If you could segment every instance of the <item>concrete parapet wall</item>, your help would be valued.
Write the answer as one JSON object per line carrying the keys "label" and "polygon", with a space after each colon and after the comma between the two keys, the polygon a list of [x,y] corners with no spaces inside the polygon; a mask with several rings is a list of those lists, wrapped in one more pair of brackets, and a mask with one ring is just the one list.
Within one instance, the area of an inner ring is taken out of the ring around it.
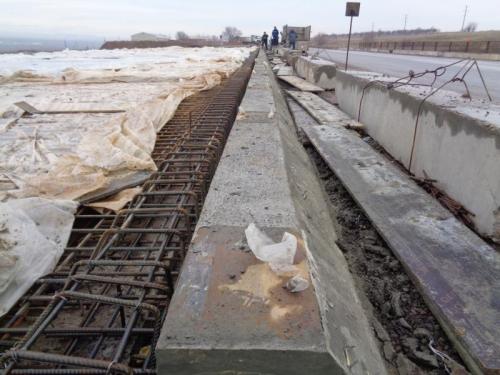
{"label": "concrete parapet wall", "polygon": [[[263,53],[257,59],[238,118],[234,125],[212,183],[188,253],[182,269],[156,351],[158,374],[305,374],[385,374],[386,370],[374,337],[357,295],[353,281],[342,253],[335,244],[336,237],[326,201],[310,161],[296,137],[294,125],[286,104]],[[312,284],[305,291],[293,294],[283,289],[283,281],[243,246],[246,225],[254,223],[277,242],[285,230],[297,236],[298,247],[295,264]]]}
{"label": "concrete parapet wall", "polygon": [[326,90],[331,90],[335,89],[336,64],[322,59],[314,58],[307,56],[300,56],[295,63],[295,70],[298,75],[307,81]]}
{"label": "concrete parapet wall", "polygon": [[295,68],[296,63],[299,57],[302,55],[300,51],[297,50],[283,49],[283,57],[287,64]]}
{"label": "concrete parapet wall", "polygon": [[[378,142],[397,160],[418,177],[436,180],[435,185],[461,204],[476,216],[472,218],[479,232],[500,241],[500,107],[495,105],[469,101],[452,92],[442,91],[430,97],[419,110],[422,100],[429,93],[429,88],[415,87],[402,87],[390,90],[378,83],[367,85],[371,80],[390,80],[375,73],[337,72],[337,84],[336,91],[340,108],[356,119],[361,106],[361,115],[360,120],[366,127],[367,132]],[[365,87],[365,93],[361,101],[362,94]]]}

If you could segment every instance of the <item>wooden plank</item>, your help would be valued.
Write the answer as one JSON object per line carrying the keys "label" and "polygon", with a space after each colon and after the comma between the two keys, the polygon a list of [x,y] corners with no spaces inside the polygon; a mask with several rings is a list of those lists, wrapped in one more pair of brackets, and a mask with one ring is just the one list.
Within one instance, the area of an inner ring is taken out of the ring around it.
{"label": "wooden plank", "polygon": [[141,185],[151,176],[152,172],[146,171],[138,171],[122,178],[118,178],[112,181],[109,186],[90,192],[79,198],[76,200],[80,202],[79,203],[84,205],[93,202],[102,200],[114,195],[125,189],[132,188]]}
{"label": "wooden plank", "polygon": [[76,114],[87,113],[91,114],[108,113],[122,113],[126,110],[118,109],[96,109],[68,110],[60,110],[54,111],[52,110],[48,111],[40,110],[36,108],[30,104],[24,101],[14,103],[17,107],[30,114]]}
{"label": "wooden plank", "polygon": [[301,90],[301,91],[314,92],[321,92],[325,90],[323,89],[310,83],[303,79],[299,77],[290,75],[291,76],[278,76],[280,79]]}
{"label": "wooden plank", "polygon": [[[469,368],[473,373],[498,373],[500,369],[500,254],[487,244],[464,225],[388,160],[373,149],[353,132],[335,124],[304,126],[303,130],[321,155],[365,212],[370,220],[401,262]],[[350,119],[335,107],[331,106],[331,116],[340,117],[340,124]]]}

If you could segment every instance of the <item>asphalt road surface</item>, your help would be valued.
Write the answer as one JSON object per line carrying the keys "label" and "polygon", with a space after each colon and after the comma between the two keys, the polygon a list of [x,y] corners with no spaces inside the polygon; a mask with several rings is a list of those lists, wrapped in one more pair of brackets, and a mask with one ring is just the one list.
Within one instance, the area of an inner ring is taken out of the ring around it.
{"label": "asphalt road surface", "polygon": [[[411,69],[416,73],[428,70],[432,70],[444,65],[450,64],[459,60],[449,58],[393,54],[355,51],[351,51],[349,55],[349,67],[355,69],[384,73],[397,78],[407,76]],[[500,103],[500,61],[478,61],[479,66],[489,91],[495,103]],[[486,99],[487,97],[479,75],[477,69],[473,68],[467,75],[465,79],[469,88],[472,97],[476,99]],[[341,64],[345,64],[346,50],[311,49],[310,54],[318,53],[319,57]],[[438,86],[451,78],[463,65],[463,63],[452,67],[447,68],[446,73],[439,77],[434,87]],[[459,82],[455,82],[446,86],[446,89],[460,93],[465,93],[465,89],[463,84]]]}

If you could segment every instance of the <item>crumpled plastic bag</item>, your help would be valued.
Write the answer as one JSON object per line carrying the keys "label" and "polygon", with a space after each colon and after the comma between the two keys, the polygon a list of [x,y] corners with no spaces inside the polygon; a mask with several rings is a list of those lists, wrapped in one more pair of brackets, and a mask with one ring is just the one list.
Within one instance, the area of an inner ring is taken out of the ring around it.
{"label": "crumpled plastic bag", "polygon": [[297,238],[293,235],[285,231],[281,242],[275,243],[264,233],[258,229],[254,223],[252,223],[246,228],[245,233],[249,247],[257,258],[262,261],[268,263],[271,268],[275,273],[280,274],[296,271],[296,267],[293,266],[297,245]]}
{"label": "crumpled plastic bag", "polygon": [[284,233],[281,242],[275,243],[264,233],[258,229],[253,222],[245,230],[246,239],[249,247],[257,259],[269,264],[271,270],[279,276],[287,276],[291,277],[285,287],[291,292],[300,292],[306,289],[309,285],[308,281],[298,275],[299,271],[294,264],[294,260],[297,249],[297,240],[296,236],[287,232]]}

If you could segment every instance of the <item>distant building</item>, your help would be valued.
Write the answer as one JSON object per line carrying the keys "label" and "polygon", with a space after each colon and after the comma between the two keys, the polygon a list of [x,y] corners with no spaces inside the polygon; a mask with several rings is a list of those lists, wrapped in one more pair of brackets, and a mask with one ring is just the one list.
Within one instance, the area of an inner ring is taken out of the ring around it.
{"label": "distant building", "polygon": [[288,39],[288,33],[293,29],[297,34],[297,39],[295,39],[299,42],[302,41],[306,42],[310,41],[311,30],[311,26],[302,27],[296,26],[292,26],[284,25],[283,27],[282,38],[284,38],[286,42]]}
{"label": "distant building", "polygon": [[167,36],[159,34],[154,34],[142,32],[131,35],[131,41],[162,41],[169,40],[171,39]]}
{"label": "distant building", "polygon": [[254,43],[260,43],[261,41],[261,37],[258,35],[251,35],[251,42]]}
{"label": "distant building", "polygon": [[311,32],[311,26],[291,26],[285,25],[281,34],[282,40],[281,40],[283,44],[288,45],[288,35],[291,30],[295,31],[297,35],[296,43],[296,49],[304,51],[308,51]]}
{"label": "distant building", "polygon": [[251,36],[241,36],[236,39],[242,43],[247,44],[252,43],[252,39]]}

